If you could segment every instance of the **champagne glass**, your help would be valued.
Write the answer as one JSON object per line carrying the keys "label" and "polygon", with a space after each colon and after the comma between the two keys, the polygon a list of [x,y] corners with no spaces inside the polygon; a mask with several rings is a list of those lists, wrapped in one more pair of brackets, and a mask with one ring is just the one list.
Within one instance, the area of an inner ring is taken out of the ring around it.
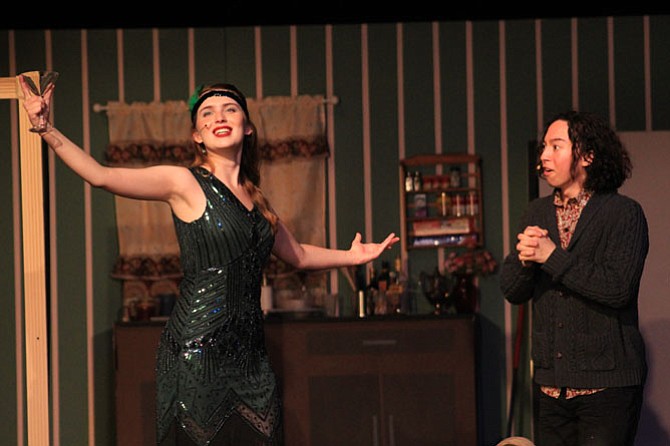
{"label": "champagne glass", "polygon": [[[60,73],[53,71],[46,71],[44,72],[40,72],[40,87],[38,88],[30,77],[24,75],[23,78],[31,91],[31,92],[37,96],[42,96],[43,94],[49,86],[55,83]],[[47,117],[43,110],[40,114],[38,123],[29,130],[32,132],[39,133],[44,132],[47,128]]]}

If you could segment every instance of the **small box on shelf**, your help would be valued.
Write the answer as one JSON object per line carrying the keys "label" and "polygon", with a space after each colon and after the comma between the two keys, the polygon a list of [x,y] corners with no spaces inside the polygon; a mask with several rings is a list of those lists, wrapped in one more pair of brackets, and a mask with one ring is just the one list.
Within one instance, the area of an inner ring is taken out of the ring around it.
{"label": "small box on shelf", "polygon": [[427,217],[428,215],[427,197],[426,194],[419,193],[414,195],[414,216],[418,218]]}
{"label": "small box on shelf", "polygon": [[453,235],[473,233],[475,229],[473,219],[468,217],[459,218],[437,219],[416,221],[412,222],[413,233],[409,234],[416,237],[423,236]]}

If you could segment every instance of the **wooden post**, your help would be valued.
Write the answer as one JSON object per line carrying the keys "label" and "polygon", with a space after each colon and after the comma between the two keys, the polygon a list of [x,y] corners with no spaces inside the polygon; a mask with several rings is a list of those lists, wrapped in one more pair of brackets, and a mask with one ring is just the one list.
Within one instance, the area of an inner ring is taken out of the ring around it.
{"label": "wooden post", "polygon": [[[23,94],[17,77],[0,78],[0,99],[18,99],[19,107],[19,125],[22,223],[23,273],[26,366],[26,378],[28,441],[28,446],[49,446],[49,418],[48,353],[46,285],[45,233],[42,152],[42,141],[38,134],[29,131],[31,125],[22,105]],[[39,85],[39,71],[23,73]],[[17,377],[17,382],[21,382],[21,377]]]}

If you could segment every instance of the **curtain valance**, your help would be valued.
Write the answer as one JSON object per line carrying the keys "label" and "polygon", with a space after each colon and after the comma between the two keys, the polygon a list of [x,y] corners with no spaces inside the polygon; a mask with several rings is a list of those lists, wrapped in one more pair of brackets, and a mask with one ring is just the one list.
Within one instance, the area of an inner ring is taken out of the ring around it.
{"label": "curtain valance", "polygon": [[[136,102],[128,104],[118,102],[109,102],[106,108],[110,127],[110,140],[105,153],[105,162],[110,165],[148,165],[166,163],[188,165],[192,162],[195,148],[191,139],[191,122],[187,104],[183,101],[148,102]],[[270,162],[295,158],[309,158],[328,155],[329,151],[326,135],[324,97],[303,95],[295,97],[270,97],[258,100],[248,99],[249,114],[257,129],[259,147],[262,159]]]}

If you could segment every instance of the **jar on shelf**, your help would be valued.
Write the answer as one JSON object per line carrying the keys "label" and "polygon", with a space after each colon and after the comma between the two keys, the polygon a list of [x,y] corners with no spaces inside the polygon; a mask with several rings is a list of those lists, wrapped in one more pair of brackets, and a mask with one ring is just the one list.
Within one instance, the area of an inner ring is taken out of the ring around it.
{"label": "jar on shelf", "polygon": [[459,167],[454,166],[450,170],[450,187],[454,188],[458,188],[461,187],[461,171]]}
{"label": "jar on shelf", "polygon": [[434,187],[433,182],[433,178],[429,176],[427,176],[422,178],[422,186],[424,191],[430,192]]}
{"label": "jar on shelf", "polygon": [[438,178],[440,178],[440,188],[445,190],[449,188],[450,182],[450,177],[446,175],[442,175]]}

